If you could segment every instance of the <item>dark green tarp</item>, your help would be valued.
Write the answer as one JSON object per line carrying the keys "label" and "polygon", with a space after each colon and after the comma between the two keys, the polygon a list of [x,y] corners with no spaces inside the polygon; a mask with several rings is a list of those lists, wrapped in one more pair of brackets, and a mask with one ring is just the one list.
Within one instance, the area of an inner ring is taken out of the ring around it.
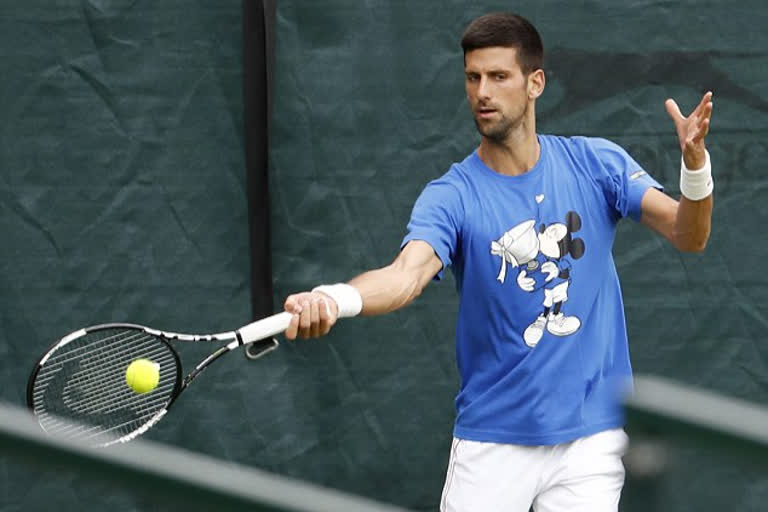
{"label": "dark green tarp", "polygon": [[[675,195],[680,151],[662,102],[672,96],[689,111],[707,88],[715,92],[715,110],[709,144],[715,169],[716,197],[712,238],[704,255],[680,255],[661,239],[628,220],[620,226],[614,253],[622,280],[634,368],[761,403],[768,389],[767,277],[762,273],[768,216],[763,162],[767,155],[768,12],[762,2],[554,2],[355,0],[282,0],[277,4],[275,77],[270,174],[274,300],[278,309],[287,294],[321,283],[343,280],[394,259],[413,203],[423,186],[471,151],[478,141],[464,97],[459,36],[471,18],[491,10],[514,9],[531,19],[541,31],[546,46],[547,89],[538,106],[540,132],[608,137],[626,148]],[[22,405],[26,376],[37,355],[56,338],[86,324],[129,320],[167,329],[203,332],[234,328],[251,316],[247,189],[244,149],[240,2],[7,2],[0,5],[0,338],[0,399]],[[418,510],[436,510],[447,462],[457,381],[453,351],[456,297],[451,277],[427,290],[412,307],[388,316],[342,321],[329,339],[291,344],[255,363],[234,355],[206,373],[150,438]],[[662,489],[669,510],[760,510],[768,498],[765,474],[704,456],[698,448],[679,448],[680,464]],[[82,509],[153,510],[141,497],[105,492],[73,474],[42,475],[0,459],[0,511],[46,510],[43,495]]]}

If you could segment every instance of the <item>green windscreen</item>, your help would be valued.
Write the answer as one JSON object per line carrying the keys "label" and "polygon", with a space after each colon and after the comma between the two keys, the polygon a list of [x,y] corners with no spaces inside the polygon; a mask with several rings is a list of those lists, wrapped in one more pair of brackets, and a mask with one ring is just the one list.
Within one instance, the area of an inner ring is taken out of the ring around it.
{"label": "green windscreen", "polygon": [[[688,112],[706,90],[713,90],[715,110],[708,142],[715,178],[715,206],[710,244],[703,254],[682,254],[640,224],[621,222],[613,253],[621,279],[634,369],[761,405],[767,386],[768,277],[762,272],[768,205],[762,161],[767,157],[768,12],[763,2],[529,1],[279,0],[276,7],[276,45],[269,174],[274,302],[278,310],[289,293],[343,280],[391,262],[397,255],[413,203],[425,184],[471,152],[479,142],[465,99],[460,35],[472,18],[490,11],[515,9],[538,26],[545,44],[546,91],[537,104],[539,132],[607,137],[625,147],[673,196],[677,196],[680,149],[663,101],[672,96]],[[251,281],[243,101],[242,2],[130,1],[61,2],[8,0],[0,3],[0,235],[0,400],[23,407],[27,376],[37,358],[58,338],[85,325],[130,321],[176,332],[204,333],[231,330],[251,320]],[[327,339],[281,344],[281,349],[255,362],[233,353],[205,372],[147,439],[413,510],[434,511],[438,506],[448,459],[459,379],[454,357],[455,282],[449,270],[443,282],[430,284],[412,306],[388,316],[341,321]],[[0,512],[48,510],[48,495],[82,510],[168,510],[132,490],[115,491],[72,470],[41,471],[3,455],[0,459]],[[768,499],[768,479],[682,445],[664,478],[682,492],[663,495],[668,510],[761,510]],[[629,488],[621,507],[637,507],[643,500]]]}

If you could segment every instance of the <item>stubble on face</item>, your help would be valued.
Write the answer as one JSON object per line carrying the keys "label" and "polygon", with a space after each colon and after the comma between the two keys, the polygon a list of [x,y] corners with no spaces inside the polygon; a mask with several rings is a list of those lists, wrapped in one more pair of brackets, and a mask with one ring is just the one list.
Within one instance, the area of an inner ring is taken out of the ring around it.
{"label": "stubble on face", "polygon": [[500,110],[497,110],[498,119],[494,120],[484,119],[479,119],[477,115],[474,116],[474,121],[477,131],[484,137],[488,139],[492,142],[500,144],[508,140],[509,136],[521,127],[528,112],[529,106],[525,102],[522,112],[512,116],[506,114]]}

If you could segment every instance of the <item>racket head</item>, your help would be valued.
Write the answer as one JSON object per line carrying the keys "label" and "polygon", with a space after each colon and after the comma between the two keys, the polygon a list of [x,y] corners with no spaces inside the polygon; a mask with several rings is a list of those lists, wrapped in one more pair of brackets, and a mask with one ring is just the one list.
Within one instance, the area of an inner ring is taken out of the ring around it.
{"label": "racket head", "polygon": [[[131,324],[103,324],[75,331],[54,343],[35,365],[28,380],[27,401],[43,430],[54,436],[77,440],[93,446],[104,446],[127,441],[143,433],[161,418],[182,389],[182,370],[180,358],[169,342],[155,331],[143,326]],[[134,392],[126,383],[126,369],[135,359],[148,359],[159,364],[159,383],[153,390],[142,394]]]}

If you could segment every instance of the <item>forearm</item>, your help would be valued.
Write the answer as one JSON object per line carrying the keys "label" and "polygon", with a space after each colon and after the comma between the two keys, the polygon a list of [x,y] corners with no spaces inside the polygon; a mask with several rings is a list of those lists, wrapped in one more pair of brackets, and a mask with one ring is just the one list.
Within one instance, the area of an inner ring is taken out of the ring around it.
{"label": "forearm", "polygon": [[363,307],[361,314],[366,315],[377,315],[391,312],[406,306],[420,295],[429,280],[420,279],[417,273],[394,263],[386,267],[366,272],[354,278],[348,283],[356,288],[362,297]]}
{"label": "forearm", "polygon": [[707,197],[698,201],[693,201],[683,196],[677,201],[671,197],[653,188],[649,188],[643,198],[642,203],[642,222],[669,240],[677,250],[688,252],[701,252],[705,247],[710,233],[713,198],[711,194]]}
{"label": "forearm", "polygon": [[674,244],[679,250],[689,252],[699,252],[705,249],[711,230],[711,217],[713,206],[713,196],[711,195],[702,200],[696,201],[690,200],[683,196],[680,199],[677,210],[674,229]]}
{"label": "forearm", "polygon": [[346,284],[320,285],[311,292],[303,292],[289,296],[284,305],[285,310],[295,315],[285,333],[288,339],[315,337],[327,334],[338,318],[350,317],[358,314],[375,315],[390,312],[405,306],[414,300],[428,283],[442,268],[442,262],[428,243],[416,239],[406,245],[393,263],[385,267],[363,273]]}
{"label": "forearm", "polygon": [[387,313],[401,308],[409,304],[417,297],[431,280],[442,268],[442,263],[430,245],[423,241],[415,240],[406,245],[392,264],[385,267],[363,273],[350,281],[349,284],[355,287],[361,295],[363,306],[361,313],[365,315],[375,315]]}
{"label": "forearm", "polygon": [[684,251],[701,251],[705,248],[711,229],[711,216],[713,204],[713,185],[711,165],[709,155],[702,143],[695,147],[684,148],[680,182],[681,196],[677,210],[674,230],[677,248]]}

